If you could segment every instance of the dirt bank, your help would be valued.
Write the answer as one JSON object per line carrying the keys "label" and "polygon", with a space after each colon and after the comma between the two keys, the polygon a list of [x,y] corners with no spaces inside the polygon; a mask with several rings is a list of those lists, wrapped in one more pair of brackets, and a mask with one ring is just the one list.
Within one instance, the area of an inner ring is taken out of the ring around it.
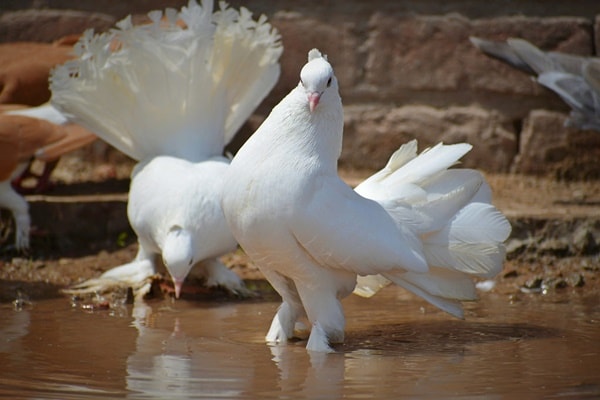
{"label": "dirt bank", "polygon": [[[11,248],[12,236],[6,233],[0,258],[0,302],[8,302],[18,298],[37,299],[61,296],[60,289],[72,284],[98,275],[109,268],[130,261],[138,250],[134,235],[127,222],[126,207],[128,180],[122,178],[91,182],[58,183],[48,194],[29,196],[33,223],[32,248],[29,254],[18,254]],[[593,182],[564,182],[518,175],[489,175],[488,179],[493,189],[495,203],[511,220],[513,232],[507,244],[508,255],[504,270],[494,281],[492,290],[510,295],[526,292],[539,293],[556,290],[569,291],[600,291],[600,184]],[[241,251],[223,257],[224,261],[246,280],[262,279],[262,275]],[[342,175],[350,184],[354,184],[366,176],[368,172],[345,171]],[[10,216],[2,212],[4,232],[10,228]],[[192,289],[200,282],[190,282],[188,295],[196,292]]]}

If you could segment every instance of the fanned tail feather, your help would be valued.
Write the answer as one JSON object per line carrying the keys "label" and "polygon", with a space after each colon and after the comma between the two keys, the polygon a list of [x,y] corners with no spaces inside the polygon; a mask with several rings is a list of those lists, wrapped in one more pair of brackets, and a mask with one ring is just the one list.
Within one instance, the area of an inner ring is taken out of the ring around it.
{"label": "fanned tail feather", "polygon": [[232,9],[226,8],[221,2],[221,9],[215,16],[217,24],[213,54],[211,60],[211,66],[215,79],[219,86],[227,94],[227,102],[230,106],[230,112],[226,120],[225,131],[225,143],[229,142],[254,109],[258,106],[277,81],[280,73],[280,68],[277,62],[282,52],[282,48],[279,44],[279,35],[268,23],[264,14],[257,21],[253,20],[250,11],[243,7],[238,12]]}
{"label": "fanned tail feather", "polygon": [[203,1],[201,6],[192,0],[179,13],[172,9],[148,13],[152,23],[134,27],[129,17],[118,23],[116,28],[107,33],[96,35],[91,31],[86,32],[74,48],[78,58],[55,69],[51,76],[52,103],[74,121],[84,126],[118,149],[135,159],[140,160],[159,155],[169,155],[197,161],[221,154],[225,145],[273,87],[279,76],[278,59],[282,51],[279,36],[264,17],[252,21],[250,12],[245,9],[238,11],[228,8],[223,2],[219,11],[213,14],[212,1]]}
{"label": "fanned tail feather", "polygon": [[429,285],[425,283],[429,279],[433,280],[431,286],[436,286],[433,282],[437,279],[431,275],[431,277],[424,275],[423,283],[422,281],[417,284],[405,279],[400,274],[400,276],[392,274],[384,274],[385,277],[395,284],[409,291],[422,298],[442,310],[458,318],[463,318],[464,316],[463,309],[461,303],[457,300],[449,298],[438,296],[430,293],[428,289]]}
{"label": "fanned tail feather", "polygon": [[424,243],[424,252],[428,264],[446,268],[474,276],[490,278],[498,274],[501,270],[505,254],[505,248],[503,242],[507,239],[511,229],[507,219],[493,206],[485,203],[473,202],[461,209],[456,215],[444,228],[425,238]]}
{"label": "fanned tail feather", "polygon": [[464,169],[450,169],[471,147],[467,145],[437,145],[416,156],[416,142],[412,141],[396,152],[384,169],[375,174],[357,187],[360,194],[378,201],[399,224],[408,225],[421,237],[425,258],[429,266],[428,273],[405,272],[401,268],[378,276],[358,277],[356,294],[366,297],[372,296],[390,281],[416,294],[454,316],[462,317],[462,307],[459,302],[476,299],[475,288],[472,277],[492,277],[500,272],[505,256],[504,242],[510,233],[511,227],[504,215],[491,204],[491,190],[479,171]]}
{"label": "fanned tail feather", "polygon": [[421,188],[423,182],[457,163],[460,158],[470,150],[472,146],[464,143],[452,145],[445,145],[441,143],[431,148],[424,150],[417,158],[417,143],[415,139],[403,145],[392,155],[386,166],[380,171],[368,178],[356,187],[355,191],[365,197],[375,200],[386,200],[390,199],[417,200],[425,194]]}

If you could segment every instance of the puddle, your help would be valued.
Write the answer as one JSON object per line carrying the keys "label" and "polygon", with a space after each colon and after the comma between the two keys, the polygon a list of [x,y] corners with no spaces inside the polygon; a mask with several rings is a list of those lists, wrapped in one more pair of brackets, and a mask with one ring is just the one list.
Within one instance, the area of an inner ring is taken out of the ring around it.
{"label": "puddle", "polygon": [[276,398],[471,398],[500,399],[524,396],[539,398],[597,398],[600,394],[600,298],[598,294],[561,296],[521,295],[511,301],[505,295],[483,294],[480,302],[468,305],[465,321],[455,320],[391,286],[370,300],[352,296],[344,301],[348,323],[346,343],[337,347],[337,353],[328,355],[307,353],[303,340],[271,348],[262,342],[278,303],[273,301],[205,302],[160,300],[126,306],[121,310],[88,312],[71,306],[66,298],[36,301],[17,312],[11,304],[0,304],[0,397],[15,399],[91,399],[114,398],[150,399],[242,398],[253,399]]}

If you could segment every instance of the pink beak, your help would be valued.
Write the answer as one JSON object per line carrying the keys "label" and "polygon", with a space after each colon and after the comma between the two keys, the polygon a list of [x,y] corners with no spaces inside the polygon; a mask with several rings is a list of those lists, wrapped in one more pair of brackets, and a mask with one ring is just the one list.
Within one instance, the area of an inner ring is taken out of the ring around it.
{"label": "pink beak", "polygon": [[309,103],[309,108],[311,113],[312,113],[318,104],[320,99],[321,94],[317,92],[312,92],[314,93],[310,93],[308,97]]}
{"label": "pink beak", "polygon": [[178,299],[180,296],[183,283],[183,280],[173,279],[174,286],[175,290],[175,297]]}

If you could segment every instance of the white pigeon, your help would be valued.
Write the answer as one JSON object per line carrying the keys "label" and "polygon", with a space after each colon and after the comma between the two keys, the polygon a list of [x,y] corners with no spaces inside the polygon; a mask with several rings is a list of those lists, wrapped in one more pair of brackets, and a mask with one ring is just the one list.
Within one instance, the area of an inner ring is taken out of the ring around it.
{"label": "white pigeon", "polygon": [[138,237],[139,251],[134,261],[107,271],[99,278],[82,283],[67,292],[74,293],[90,293],[110,290],[114,284],[132,286],[139,296],[149,289],[149,278],[156,273],[155,258],[161,257],[174,283],[176,296],[179,297],[182,283],[194,265],[198,264],[208,286],[220,285],[236,293],[244,288],[239,277],[216,258],[235,249],[237,244],[228,228],[221,209],[219,196],[229,160],[222,156],[224,147],[276,83],[280,70],[278,60],[282,51],[279,36],[263,16],[254,21],[246,8],[234,11],[221,2],[221,9],[214,13],[212,1],[203,1],[201,6],[191,0],[180,12],[170,9],[148,13],[152,24],[133,27],[129,17],[118,23],[118,29],[95,36],[88,30],[76,46],[78,58],[56,69],[51,76],[52,103],[71,119],[91,129],[103,139],[139,162],[134,169],[129,194],[128,215],[131,225]]}
{"label": "white pigeon", "polygon": [[[306,316],[312,325],[307,347],[310,351],[331,352],[330,344],[343,341],[345,320],[340,300],[354,291],[358,275],[379,275],[409,290],[454,316],[462,317],[461,301],[475,299],[476,294],[472,276],[493,276],[501,270],[504,257],[504,242],[510,231],[510,225],[504,216],[490,204],[476,200],[486,197],[481,174],[471,170],[446,170],[471,148],[469,144],[439,145],[417,156],[415,142],[411,142],[395,153],[387,167],[367,180],[354,192],[337,175],[337,160],[341,152],[343,124],[343,111],[336,78],[331,66],[317,49],[309,51],[309,61],[301,71],[299,84],[273,110],[265,121],[236,154],[226,174],[222,203],[224,213],[234,236],[283,299],[266,336],[267,342],[283,342],[292,337],[297,323]],[[370,195],[373,199],[360,196],[361,192]]]}
{"label": "white pigeon", "polygon": [[588,57],[556,52],[544,52],[532,44],[522,39],[508,39],[506,43],[490,41],[475,37],[470,37],[472,44],[487,55],[502,61],[529,74],[538,76],[536,81],[558,94],[571,108],[570,115],[566,122],[567,126],[583,129],[588,129],[600,131],[600,57]]}
{"label": "white pigeon", "polygon": [[[31,177],[37,178],[36,190],[41,190],[48,185],[51,172],[62,155],[96,140],[95,135],[81,127],[71,123],[57,110],[49,104],[36,107],[22,107],[0,113],[0,208],[10,209],[15,222],[15,247],[19,252],[29,249],[31,220],[27,200],[15,189],[25,190],[20,185],[23,179]],[[44,169],[41,175],[35,175],[30,171],[31,163],[35,159],[45,162]]]}

